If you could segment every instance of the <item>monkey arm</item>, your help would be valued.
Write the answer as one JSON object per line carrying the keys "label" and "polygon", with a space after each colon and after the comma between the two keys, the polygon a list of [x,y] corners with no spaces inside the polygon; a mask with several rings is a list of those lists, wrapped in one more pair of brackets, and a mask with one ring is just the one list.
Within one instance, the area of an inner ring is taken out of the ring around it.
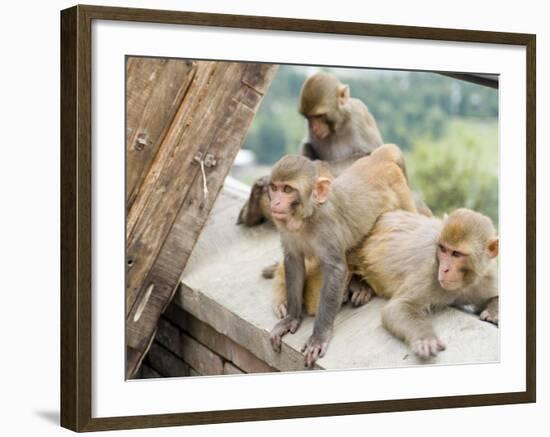
{"label": "monkey arm", "polygon": [[416,302],[401,298],[394,298],[389,301],[382,313],[382,322],[385,328],[397,337],[405,341],[418,356],[422,358],[426,358],[437,355],[438,352],[445,349],[445,346],[437,336],[429,319],[425,308]]}
{"label": "monkey arm", "polygon": [[288,315],[293,318],[301,320],[303,293],[305,278],[305,264],[304,255],[287,252],[284,257],[285,282],[286,284],[287,295]]}
{"label": "monkey arm", "polygon": [[286,251],[284,259],[286,289],[287,291],[287,303],[288,307],[286,315],[275,325],[270,334],[270,342],[274,351],[280,352],[282,347],[282,337],[288,333],[295,333],[301,323],[302,301],[303,288],[305,279],[305,266],[304,257],[302,253],[295,251]]}
{"label": "monkey arm", "polygon": [[480,319],[498,325],[499,321],[499,297],[495,296],[487,301],[485,304],[485,308],[481,311],[480,315]]}
{"label": "monkey arm", "polygon": [[341,305],[343,294],[343,290],[347,285],[348,272],[345,257],[332,256],[328,258],[320,259],[320,268],[322,275],[322,284],[319,298],[320,300],[317,314],[314,322],[313,335],[322,338],[326,338],[331,332],[335,317]]}
{"label": "monkey arm", "polygon": [[305,366],[310,369],[317,359],[324,356],[327,350],[331,337],[335,317],[341,305],[343,293],[343,289],[347,284],[347,276],[348,274],[345,256],[330,255],[330,249],[328,249],[329,255],[320,257],[320,265],[323,281],[320,293],[320,300],[315,320],[312,334],[302,349],[305,357]]}
{"label": "monkey arm", "polygon": [[499,303],[498,292],[497,269],[495,263],[479,281],[473,286],[469,288],[467,292],[462,294],[454,303],[455,306],[465,306],[469,305],[473,306],[474,312],[480,316],[480,319],[493,323],[498,324]]}
{"label": "monkey arm", "polygon": [[431,336],[435,336],[435,332],[430,321],[428,319],[426,310],[420,308],[417,304],[401,298],[394,298],[389,301],[382,311],[382,322],[385,328],[397,337],[405,341],[409,344],[416,339]]}
{"label": "monkey arm", "polygon": [[266,188],[269,180],[269,176],[263,176],[255,181],[251,189],[251,192],[249,198],[243,206],[238,216],[237,224],[243,224],[248,227],[251,227],[259,224],[265,220],[271,220],[271,215],[269,205],[269,201]]}
{"label": "monkey arm", "polygon": [[343,288],[347,286],[348,280],[348,271],[345,256],[338,257],[334,256],[320,260],[320,267],[322,274],[323,281],[320,293],[320,302],[318,312],[314,323],[313,334],[323,336],[326,332],[331,330],[336,315],[341,305],[343,294]]}

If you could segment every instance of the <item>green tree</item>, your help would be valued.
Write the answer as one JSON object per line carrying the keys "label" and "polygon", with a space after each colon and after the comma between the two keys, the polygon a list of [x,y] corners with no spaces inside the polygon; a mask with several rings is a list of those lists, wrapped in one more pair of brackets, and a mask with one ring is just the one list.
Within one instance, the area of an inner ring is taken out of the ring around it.
{"label": "green tree", "polygon": [[418,140],[413,149],[407,156],[407,163],[412,185],[421,192],[426,202],[436,215],[450,212],[459,207],[467,207],[488,215],[498,227],[498,161],[497,122],[493,119],[485,121],[456,120],[452,123],[446,136],[438,141]]}

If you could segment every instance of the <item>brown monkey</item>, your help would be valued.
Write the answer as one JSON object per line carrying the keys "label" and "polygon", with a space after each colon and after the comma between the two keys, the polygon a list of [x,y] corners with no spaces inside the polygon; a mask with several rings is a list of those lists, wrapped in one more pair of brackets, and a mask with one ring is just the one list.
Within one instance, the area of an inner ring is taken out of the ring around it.
{"label": "brown monkey", "polygon": [[[447,305],[462,306],[471,305],[482,320],[498,324],[498,293],[496,257],[499,249],[498,239],[491,220],[482,214],[466,209],[459,209],[443,220],[400,211],[385,213],[379,219],[365,242],[348,255],[349,269],[369,282],[375,294],[390,299],[382,314],[383,325],[392,333],[409,344],[413,351],[422,358],[434,356],[446,346],[437,336],[428,317],[428,311]],[[308,265],[307,282],[304,291],[304,305],[307,311],[314,311],[318,304],[321,278],[317,263],[310,261]],[[273,305],[277,314],[285,310],[285,284],[281,267],[278,268],[274,285]],[[368,293],[368,288],[362,287],[358,293]]]}
{"label": "brown monkey", "polygon": [[[361,100],[350,97],[349,86],[342,84],[335,76],[324,73],[317,73],[306,80],[301,91],[299,105],[299,111],[305,118],[307,122],[307,133],[301,148],[301,153],[312,160],[322,160],[327,162],[332,173],[337,176],[359,158],[367,155],[376,148],[383,144],[382,138],[374,118],[366,106]],[[267,190],[267,177],[262,177],[255,182],[248,200],[240,211],[237,223],[252,226],[259,224],[266,219],[271,220]]]}
{"label": "brown monkey", "polygon": [[359,99],[351,98],[349,86],[341,83],[335,76],[325,73],[317,73],[306,80],[300,94],[299,112],[307,119],[307,136],[302,146],[302,154],[313,160],[322,160],[334,164],[341,164],[339,173],[357,159],[370,153],[375,149],[383,144],[382,138],[374,118],[364,103]]}
{"label": "brown monkey", "polygon": [[271,215],[280,233],[284,252],[284,263],[288,308],[287,315],[276,324],[269,337],[274,351],[280,351],[282,336],[289,332],[294,333],[301,323],[303,290],[305,278],[305,258],[318,258],[323,280],[320,295],[320,300],[314,324],[313,333],[304,346],[306,367],[311,367],[317,359],[325,354],[331,337],[334,318],[340,306],[348,272],[346,261],[346,252],[361,242],[370,231],[381,214],[396,208],[416,212],[416,208],[402,170],[402,153],[396,145],[384,145],[367,157],[361,158],[334,180],[323,175],[322,165],[301,156],[284,156],[273,168],[269,185]]}

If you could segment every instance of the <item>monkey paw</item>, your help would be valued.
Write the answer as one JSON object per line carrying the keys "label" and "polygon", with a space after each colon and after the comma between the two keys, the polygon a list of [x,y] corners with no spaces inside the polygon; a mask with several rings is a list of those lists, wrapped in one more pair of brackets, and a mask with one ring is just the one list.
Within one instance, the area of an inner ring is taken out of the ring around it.
{"label": "monkey paw", "polygon": [[493,312],[487,309],[483,311],[482,311],[479,317],[480,319],[481,320],[489,322],[494,324],[498,326],[498,313]]}
{"label": "monkey paw", "polygon": [[374,295],[373,289],[366,283],[361,281],[362,282],[354,282],[350,283],[349,289],[350,295],[350,300],[353,306],[356,307],[362,306],[370,301]]}
{"label": "monkey paw", "polygon": [[312,368],[317,359],[323,357],[327,351],[330,340],[330,334],[321,337],[314,334],[308,340],[301,350],[304,354],[305,359],[304,364],[306,368]]}
{"label": "monkey paw", "polygon": [[250,197],[240,210],[237,221],[237,225],[243,224],[248,227],[252,227],[262,223],[265,219],[261,206],[261,200],[269,180],[269,176],[264,176],[257,180],[252,187]]}
{"label": "monkey paw", "polygon": [[274,302],[273,305],[273,310],[277,318],[282,319],[287,316],[287,306],[286,302],[282,302],[278,303]]}
{"label": "monkey paw", "polygon": [[360,277],[354,274],[351,278],[346,291],[344,294],[343,303],[345,303],[349,300],[354,307],[358,307],[363,305],[367,303],[371,300],[374,295],[374,291],[367,282],[363,281]]}
{"label": "monkey paw", "polygon": [[289,332],[293,334],[297,330],[301,323],[301,321],[299,318],[295,318],[291,316],[286,316],[276,324],[272,330],[270,334],[270,342],[272,347],[275,352],[281,352],[282,337]]}
{"label": "monkey paw", "polygon": [[269,180],[269,176],[263,176],[256,180],[252,186],[251,189],[250,200],[251,198],[253,202],[258,202],[260,197],[261,197],[267,187]]}
{"label": "monkey paw", "polygon": [[412,342],[411,347],[414,353],[419,357],[423,359],[427,359],[431,357],[435,357],[439,352],[445,350],[446,348],[445,344],[440,340],[436,337],[429,337],[415,340]]}

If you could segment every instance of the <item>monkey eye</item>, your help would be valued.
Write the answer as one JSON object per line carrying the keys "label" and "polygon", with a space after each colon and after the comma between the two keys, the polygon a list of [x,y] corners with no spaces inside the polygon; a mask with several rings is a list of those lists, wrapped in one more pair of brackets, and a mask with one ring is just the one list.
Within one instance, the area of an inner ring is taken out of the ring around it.
{"label": "monkey eye", "polygon": [[292,192],[293,190],[293,188],[291,186],[287,185],[285,185],[283,189],[284,193],[288,193],[287,194]]}
{"label": "monkey eye", "polygon": [[440,251],[443,253],[446,253],[447,251],[447,250],[444,245],[440,244],[438,246]]}
{"label": "monkey eye", "polygon": [[307,117],[308,122],[311,123],[314,121],[321,122],[319,123],[327,124],[327,118],[326,114],[315,114],[317,115],[312,115]]}
{"label": "monkey eye", "polygon": [[463,256],[464,256],[464,254],[460,252],[455,250],[456,251],[452,251],[452,257],[459,258]]}
{"label": "monkey eye", "polygon": [[275,184],[271,183],[269,185],[269,189],[272,191],[276,192],[277,190],[277,188]]}

